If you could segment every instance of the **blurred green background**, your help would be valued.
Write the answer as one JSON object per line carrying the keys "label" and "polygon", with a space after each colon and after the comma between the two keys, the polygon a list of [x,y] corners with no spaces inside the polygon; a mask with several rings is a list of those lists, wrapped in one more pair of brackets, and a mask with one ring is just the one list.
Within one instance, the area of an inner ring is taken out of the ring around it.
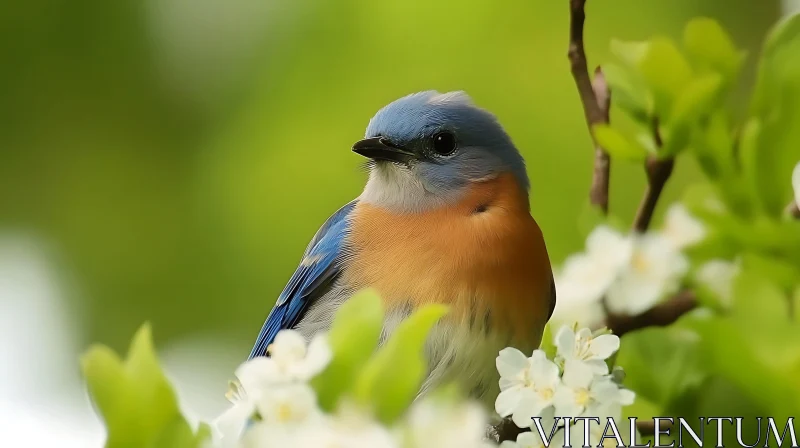
{"label": "blurred green background", "polygon": [[[350,152],[350,145],[361,137],[370,117],[383,105],[405,94],[426,89],[467,91],[477,103],[496,113],[528,161],[532,185],[531,204],[555,263],[584,244],[576,221],[586,201],[591,169],[591,145],[567,62],[568,0],[386,0],[382,1],[156,0],[49,0],[1,3],[0,10],[0,233],[6,239],[23,238],[44,246],[70,316],[75,316],[77,348],[98,340],[122,351],[141,322],[151,320],[158,345],[185,339],[224,341],[231,359],[245,359],[262,322],[314,232],[330,213],[359,193],[365,178],[360,157]],[[754,62],[764,31],[781,15],[779,1],[727,0],[591,0],[587,10],[587,49],[592,67],[607,58],[610,38],[641,39],[660,33],[678,38],[686,19],[702,15],[717,18],[750,55],[742,89],[751,82]],[[640,167],[613,166],[612,207],[623,219],[631,216],[645,183]],[[665,204],[697,175],[689,161],[681,163],[668,187]],[[27,299],[6,289],[3,308]],[[48,354],[44,349],[18,355],[22,364]],[[211,351],[192,368],[213,369]]]}

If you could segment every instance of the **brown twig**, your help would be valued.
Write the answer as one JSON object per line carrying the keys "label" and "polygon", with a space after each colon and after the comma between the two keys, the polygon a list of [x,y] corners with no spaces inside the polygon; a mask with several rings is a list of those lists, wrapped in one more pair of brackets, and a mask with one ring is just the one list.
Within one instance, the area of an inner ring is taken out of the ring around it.
{"label": "brown twig", "polygon": [[571,70],[582,104],[586,121],[595,146],[595,158],[593,176],[589,197],[592,204],[601,208],[604,214],[608,212],[609,192],[610,160],[606,152],[597,142],[594,138],[592,127],[597,124],[609,122],[610,93],[607,83],[599,67],[595,72],[594,81],[590,78],[583,40],[586,0],[570,0],[570,34],[568,52]]}
{"label": "brown twig", "polygon": [[[665,185],[672,173],[674,166],[674,158],[670,157],[661,159],[654,156],[649,156],[645,162],[645,170],[648,182],[644,196],[637,210],[633,225],[633,229],[638,232],[645,232],[648,228],[652,219],[656,206]],[[656,120],[653,125],[653,136],[655,141],[656,147],[661,148],[663,144],[658,127],[658,121]]]}
{"label": "brown twig", "polygon": [[607,326],[615,335],[620,336],[632,331],[643,328],[656,326],[661,327],[670,325],[683,315],[697,307],[698,303],[696,298],[693,292],[686,290],[677,294],[668,300],[658,304],[646,311],[640,314],[631,316],[627,315],[621,315],[609,313],[606,319]]}

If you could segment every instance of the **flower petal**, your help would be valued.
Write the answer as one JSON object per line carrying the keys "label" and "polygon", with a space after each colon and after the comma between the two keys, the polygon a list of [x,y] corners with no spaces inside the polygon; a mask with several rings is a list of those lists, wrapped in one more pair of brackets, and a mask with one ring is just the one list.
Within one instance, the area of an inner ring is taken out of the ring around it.
{"label": "flower petal", "polygon": [[284,362],[290,362],[302,360],[306,355],[306,340],[299,331],[288,329],[279,331],[276,336],[273,343],[268,347],[269,353],[272,358]]}
{"label": "flower petal", "polygon": [[517,375],[523,371],[528,365],[528,359],[522,352],[515,348],[507,347],[500,351],[496,359],[496,367],[501,377],[512,377]]}
{"label": "flower petal", "polygon": [[588,389],[594,377],[592,370],[584,362],[573,360],[565,361],[564,372],[562,379],[564,385],[571,388],[586,388]]}
{"label": "flower petal", "polygon": [[609,374],[609,369],[608,365],[605,360],[599,359],[591,359],[586,361],[581,361],[596,375],[604,375]]}
{"label": "flower petal", "polygon": [[542,359],[541,358],[535,361],[532,358],[531,366],[528,377],[536,389],[545,388],[554,388],[560,381],[560,372],[558,366],[546,358]]}
{"label": "flower petal", "polygon": [[313,338],[309,344],[305,361],[306,374],[307,376],[303,379],[307,380],[315,376],[324,370],[331,361],[333,354],[325,334],[318,334]]}
{"label": "flower petal", "polygon": [[520,400],[520,389],[514,388],[516,389],[511,389],[501,392],[497,397],[495,403],[495,411],[502,417],[506,417],[512,414],[516,408]]}
{"label": "flower petal", "polygon": [[590,342],[590,351],[594,357],[604,360],[608,358],[620,348],[620,339],[618,336],[610,334],[605,334],[594,338]]}
{"label": "flower petal", "polygon": [[576,335],[570,327],[566,325],[562,325],[558,331],[554,338],[554,343],[557,349],[557,354],[565,360],[574,358],[574,348]]}
{"label": "flower petal", "polygon": [[537,397],[533,391],[528,388],[520,389],[519,396],[519,400],[512,415],[512,420],[519,428],[529,428],[532,422],[532,417],[536,416],[541,409],[541,407],[538,403]]}
{"label": "flower petal", "polygon": [[272,384],[279,380],[277,370],[272,359],[265,357],[256,357],[245,362],[240,365],[235,372],[235,374],[246,394],[250,395],[254,395],[267,388]]}

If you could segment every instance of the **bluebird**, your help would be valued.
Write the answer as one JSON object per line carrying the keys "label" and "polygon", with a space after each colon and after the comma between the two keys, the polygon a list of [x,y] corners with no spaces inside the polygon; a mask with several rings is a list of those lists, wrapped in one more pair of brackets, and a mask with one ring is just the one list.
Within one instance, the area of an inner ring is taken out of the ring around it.
{"label": "bluebird", "polygon": [[451,312],[434,327],[425,345],[429,369],[421,394],[440,384],[454,383],[488,405],[499,393],[498,376],[494,360],[500,350],[511,345],[529,354],[539,346],[544,327],[555,307],[555,289],[550,262],[541,230],[530,214],[529,182],[523,158],[493,114],[476,106],[464,92],[443,93],[427,91],[402,97],[381,109],[370,121],[364,139],[355,143],[351,150],[368,159],[369,177],[361,195],[335,212],[314,235],[298,267],[278,299],[261,330],[250,357],[263,356],[279,330],[293,328],[308,338],[329,328],[335,311],[355,292],[369,286],[380,292],[386,312],[383,339],[414,309],[429,302],[447,304]]}

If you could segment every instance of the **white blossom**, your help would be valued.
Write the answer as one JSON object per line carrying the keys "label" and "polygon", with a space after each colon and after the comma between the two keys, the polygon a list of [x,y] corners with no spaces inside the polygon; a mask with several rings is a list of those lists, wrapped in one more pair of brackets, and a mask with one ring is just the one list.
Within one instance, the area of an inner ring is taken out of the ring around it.
{"label": "white blossom", "polygon": [[[619,444],[611,427],[605,432],[606,426],[609,425],[609,420],[613,420],[617,429],[624,446],[631,446],[630,433],[630,427],[627,419],[623,420],[622,417],[621,407],[617,402],[612,404],[600,405],[592,408],[586,411],[585,417],[595,417],[599,419],[599,423],[593,420],[589,421],[589,445],[593,447],[616,448]],[[585,437],[585,426],[588,421],[583,419],[572,422],[569,429],[570,442],[573,447],[583,446]],[[604,432],[607,437],[603,439]],[[636,433],[638,436],[638,429]]]}
{"label": "white blossom", "polygon": [[[584,327],[595,328],[601,326],[605,318],[605,314],[601,300],[594,292],[589,292],[584,284],[556,274],[554,281],[558,299],[550,322],[564,324],[574,322]],[[580,263],[589,263],[593,261],[582,255]]]}
{"label": "white blossom", "polygon": [[565,363],[562,382],[556,392],[554,402],[556,415],[574,417],[581,416],[589,409],[602,405],[609,406],[614,404],[627,405],[632,403],[635,396],[632,391],[622,389],[607,376],[599,376],[594,374],[589,366],[579,361],[571,360]]}
{"label": "white blossom", "polygon": [[707,262],[700,266],[697,271],[695,277],[700,284],[708,288],[711,292],[715,294],[723,305],[727,306],[731,305],[733,293],[733,283],[735,278],[739,272],[739,266],[737,263],[720,259],[715,259]]}
{"label": "white blossom", "polygon": [[332,354],[325,335],[318,335],[307,345],[305,338],[297,330],[282,330],[276,336],[274,341],[268,348],[269,357],[264,359],[268,359],[267,371],[271,382],[298,381],[307,381],[322,371],[331,360]]}
{"label": "white blossom", "polygon": [[323,370],[331,360],[331,352],[325,336],[321,335],[314,338],[308,346],[302,336],[294,330],[283,330],[277,334],[273,344],[269,346],[270,357],[256,357],[245,362],[235,372],[238,382],[234,382],[232,394],[229,398],[233,404],[214,423],[216,438],[220,440],[223,446],[232,446],[241,436],[248,422],[257,410],[263,417],[285,422],[302,420],[301,416],[310,415],[316,411],[316,399],[312,390],[304,383]]}
{"label": "white blossom", "polygon": [[[500,448],[546,448],[546,446],[536,430],[529,432],[524,432],[518,435],[515,441],[505,441],[500,444]],[[551,444],[550,446],[556,446]]]}
{"label": "white blossom", "polygon": [[263,422],[273,425],[301,426],[309,423],[319,416],[319,409],[317,408],[316,395],[309,385],[304,383],[296,383],[284,386],[272,388],[264,392],[256,403],[256,408]]}
{"label": "white blossom", "polygon": [[419,401],[411,408],[408,419],[408,446],[419,448],[433,447],[438,448],[478,448],[484,446],[485,429],[488,422],[487,417],[482,407],[475,403],[459,404],[430,400]]}
{"label": "white blossom", "polygon": [[603,310],[600,300],[618,276],[629,264],[633,249],[631,238],[622,234],[607,226],[598,226],[587,238],[585,252],[573,255],[567,258],[555,278],[558,297],[553,318],[555,322],[577,322],[584,326],[594,327],[604,319]]}
{"label": "white blossom", "polygon": [[530,426],[532,417],[540,415],[545,409],[553,403],[553,398],[560,381],[559,369],[553,362],[547,359],[545,353],[541,350],[534,351],[531,357],[527,358],[518,350],[511,348],[507,348],[501,351],[497,359],[497,368],[501,376],[500,383],[500,392],[495,403],[495,410],[503,417],[511,415],[515,424],[521,428]]}
{"label": "white blossom", "polygon": [[674,244],[676,248],[681,249],[691,246],[703,240],[706,235],[706,229],[702,222],[692,216],[683,204],[675,203],[667,210],[664,226],[661,233]]}
{"label": "white blossom", "polygon": [[564,361],[574,361],[584,363],[595,374],[603,375],[609,373],[608,366],[606,360],[619,349],[620,341],[618,336],[610,334],[602,334],[595,337],[588,328],[583,328],[576,333],[570,326],[563,325],[553,339],[557,349],[557,359]]}
{"label": "white blossom", "polygon": [[672,241],[657,233],[648,233],[635,237],[634,247],[629,266],[611,286],[607,292],[607,305],[612,312],[623,314],[638,314],[650,308],[665,295],[677,291],[683,276],[688,271],[689,265],[687,258],[679,251]]}

